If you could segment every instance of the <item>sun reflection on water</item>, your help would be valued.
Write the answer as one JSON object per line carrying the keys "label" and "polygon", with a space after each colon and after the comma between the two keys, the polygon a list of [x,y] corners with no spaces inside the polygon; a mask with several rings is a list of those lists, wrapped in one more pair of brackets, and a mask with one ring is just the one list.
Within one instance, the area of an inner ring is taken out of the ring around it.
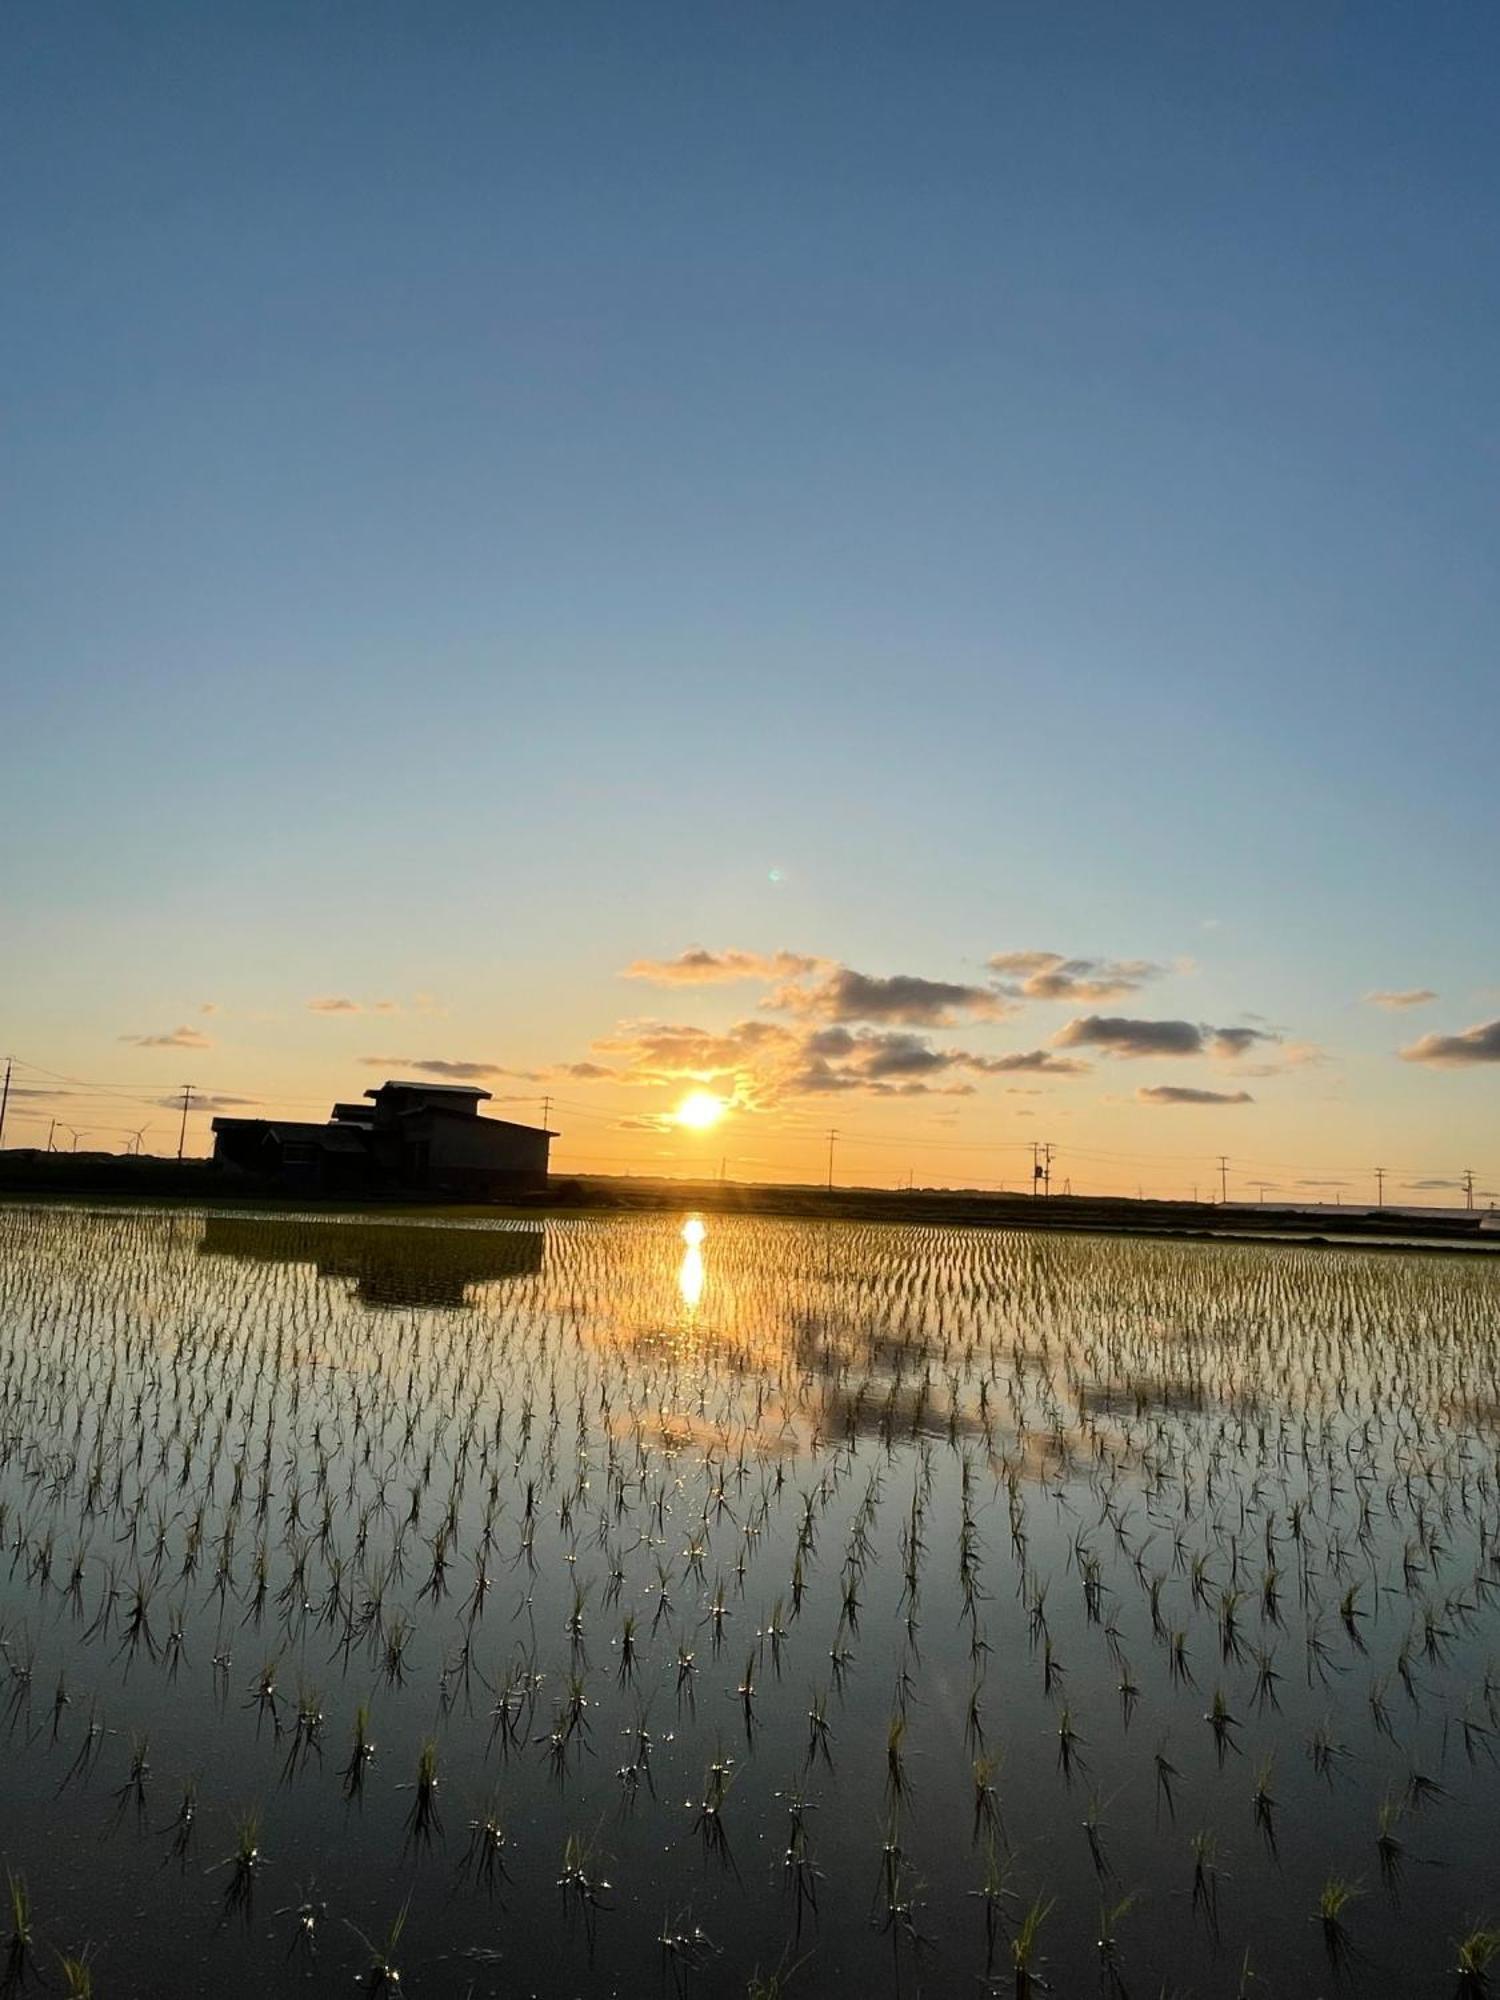
{"label": "sun reflection on water", "polygon": [[705,1226],[700,1218],[694,1217],[684,1223],[681,1233],[686,1248],[678,1273],[678,1287],[685,1309],[690,1315],[696,1313],[702,1297],[706,1275],[703,1254],[701,1246],[706,1234]]}

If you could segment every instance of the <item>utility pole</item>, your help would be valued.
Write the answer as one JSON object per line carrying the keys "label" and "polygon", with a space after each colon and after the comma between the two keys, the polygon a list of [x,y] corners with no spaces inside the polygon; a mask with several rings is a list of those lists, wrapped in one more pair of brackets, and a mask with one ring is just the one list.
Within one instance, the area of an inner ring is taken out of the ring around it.
{"label": "utility pole", "polygon": [[1044,1142],[1043,1153],[1044,1168],[1043,1181],[1043,1187],[1044,1195],[1050,1197],[1050,1189],[1051,1167],[1054,1149],[1051,1142]]}
{"label": "utility pole", "polygon": [[1374,1170],[1377,1187],[1377,1208],[1383,1208],[1384,1181],[1387,1170],[1382,1166],[1377,1166]]}
{"label": "utility pole", "polygon": [[1034,1198],[1037,1194],[1042,1172],[1039,1156],[1041,1148],[1038,1142],[1031,1142],[1031,1148],[1033,1156],[1032,1184],[1031,1191]]}
{"label": "utility pole", "polygon": [[551,1096],[549,1094],[544,1096],[542,1103],[542,1127],[547,1129],[550,1114]]}
{"label": "utility pole", "polygon": [[46,1150],[50,1153],[54,1150],[53,1140],[57,1122],[55,1116],[50,1119],[49,1126],[49,1132]]}
{"label": "utility pole", "polygon": [[186,1125],[192,1089],[191,1085],[183,1086],[183,1095],[177,1159],[181,1161],[184,1154]]}
{"label": "utility pole", "polygon": [[12,1073],[12,1058],[7,1056],[3,1084],[0,1088],[0,1141],[2,1141]]}
{"label": "utility pole", "polygon": [[1227,1181],[1228,1157],[1220,1155],[1218,1159],[1221,1183],[1221,1203],[1227,1206]]}
{"label": "utility pole", "polygon": [[1474,1173],[1472,1169],[1464,1169],[1463,1180],[1466,1196],[1466,1205],[1468,1210],[1472,1211],[1474,1207]]}
{"label": "utility pole", "polygon": [[827,1188],[831,1192],[834,1184],[833,1177],[834,1144],[838,1135],[835,1129],[830,1128],[827,1134],[828,1146]]}

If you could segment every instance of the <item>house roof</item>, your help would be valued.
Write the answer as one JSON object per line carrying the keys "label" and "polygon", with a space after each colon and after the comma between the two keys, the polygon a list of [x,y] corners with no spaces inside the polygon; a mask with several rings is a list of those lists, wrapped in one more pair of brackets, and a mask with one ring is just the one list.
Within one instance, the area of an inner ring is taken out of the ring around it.
{"label": "house roof", "polygon": [[[441,1104],[412,1105],[396,1114],[399,1121],[406,1121],[429,1117],[463,1118],[466,1124],[473,1125],[477,1120],[453,1106]],[[533,1135],[555,1137],[561,1135],[549,1128],[529,1125],[518,1121],[480,1115],[476,1122],[485,1130],[497,1129],[523,1132]]]}
{"label": "house roof", "polygon": [[363,1093],[366,1097],[377,1099],[386,1092],[412,1092],[426,1095],[489,1100],[493,1094],[479,1086],[393,1080],[389,1080],[377,1088],[369,1088]]}

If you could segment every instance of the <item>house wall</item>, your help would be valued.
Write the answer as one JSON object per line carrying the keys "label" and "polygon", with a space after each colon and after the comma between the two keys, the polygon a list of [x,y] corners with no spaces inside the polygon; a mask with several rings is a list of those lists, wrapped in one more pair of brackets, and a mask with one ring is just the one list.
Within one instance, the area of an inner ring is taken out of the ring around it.
{"label": "house wall", "polygon": [[402,1121],[403,1148],[427,1147],[427,1184],[435,1188],[450,1185],[462,1187],[509,1183],[517,1187],[543,1185],[547,1174],[549,1141],[546,1135],[484,1119],[437,1114],[411,1117]]}

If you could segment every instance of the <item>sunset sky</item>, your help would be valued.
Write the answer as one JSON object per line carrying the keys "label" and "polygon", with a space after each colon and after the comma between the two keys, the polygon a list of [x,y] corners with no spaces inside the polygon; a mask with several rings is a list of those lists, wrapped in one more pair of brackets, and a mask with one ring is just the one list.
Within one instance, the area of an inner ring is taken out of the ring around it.
{"label": "sunset sky", "polygon": [[[1230,1155],[1235,1188],[1368,1199],[1379,1162],[1391,1196],[1446,1202],[1463,1168],[1500,1189],[1497,715],[1500,15],[1490,8],[908,5],[68,6],[10,10],[0,84],[6,287],[0,562],[0,1053],[18,1057],[4,1138],[176,1146],[173,1093],[197,1086],[189,1150],[207,1150],[212,1103],[316,1116],[388,1075],[473,1077],[515,1118],[552,1106],[557,1168],[821,1178],[832,1126],[841,1181],[1024,1185],[1034,1139],[1055,1145],[1054,1186],[1184,1194]],[[673,1117],[695,1088],[727,1108],[701,1130]]]}

